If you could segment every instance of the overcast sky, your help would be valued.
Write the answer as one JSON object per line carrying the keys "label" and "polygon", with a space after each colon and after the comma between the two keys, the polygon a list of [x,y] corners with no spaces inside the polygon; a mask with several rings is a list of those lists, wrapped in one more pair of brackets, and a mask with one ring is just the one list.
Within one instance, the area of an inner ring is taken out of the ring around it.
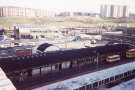
{"label": "overcast sky", "polygon": [[34,8],[40,8],[50,11],[57,11],[55,12],[64,11],[75,11],[90,12],[99,12],[100,8],[99,10],[101,4],[110,4],[123,5],[127,5],[130,9],[131,12],[135,12],[135,0],[0,0],[0,6],[6,6],[4,5],[13,6],[27,7]]}

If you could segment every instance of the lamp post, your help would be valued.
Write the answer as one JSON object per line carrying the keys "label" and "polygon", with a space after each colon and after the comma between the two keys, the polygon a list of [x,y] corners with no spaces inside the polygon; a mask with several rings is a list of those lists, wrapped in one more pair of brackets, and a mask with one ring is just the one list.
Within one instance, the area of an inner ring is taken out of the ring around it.
{"label": "lamp post", "polygon": [[95,51],[94,53],[96,54],[96,64],[95,62],[96,66],[96,69],[98,69],[99,63],[99,52]]}
{"label": "lamp post", "polygon": [[97,53],[96,60],[96,67],[98,70],[99,66],[99,54],[100,53],[96,52]]}

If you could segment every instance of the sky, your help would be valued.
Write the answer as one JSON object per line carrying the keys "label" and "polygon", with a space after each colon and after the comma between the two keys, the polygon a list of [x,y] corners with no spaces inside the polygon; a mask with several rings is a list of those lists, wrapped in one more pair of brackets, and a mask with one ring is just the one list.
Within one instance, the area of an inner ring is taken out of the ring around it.
{"label": "sky", "polygon": [[0,6],[18,6],[23,7],[38,8],[45,9],[45,10],[58,12],[67,11],[73,12],[76,11],[87,12],[91,12],[98,13],[100,9],[100,5],[105,4],[110,4],[123,5],[127,5],[129,8],[130,12],[134,12],[135,14],[135,0],[0,0]]}

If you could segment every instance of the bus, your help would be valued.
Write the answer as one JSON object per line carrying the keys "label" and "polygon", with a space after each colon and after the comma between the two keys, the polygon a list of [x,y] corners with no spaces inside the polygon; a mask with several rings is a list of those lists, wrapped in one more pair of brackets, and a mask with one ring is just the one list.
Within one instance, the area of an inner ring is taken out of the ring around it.
{"label": "bus", "polygon": [[32,54],[32,48],[28,46],[16,46],[18,47],[14,47],[16,57],[17,56],[31,56]]}
{"label": "bus", "polygon": [[131,49],[126,52],[126,56],[127,58],[131,58],[135,57],[135,49]]}
{"label": "bus", "polygon": [[109,62],[113,62],[121,60],[120,59],[120,55],[110,55],[112,56],[107,56],[107,57],[106,61]]}

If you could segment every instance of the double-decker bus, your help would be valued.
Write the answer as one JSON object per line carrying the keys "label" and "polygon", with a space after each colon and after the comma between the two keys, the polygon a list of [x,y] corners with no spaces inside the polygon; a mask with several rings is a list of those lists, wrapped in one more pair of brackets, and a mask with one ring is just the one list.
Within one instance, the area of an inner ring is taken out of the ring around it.
{"label": "double-decker bus", "polygon": [[106,61],[109,62],[113,62],[121,60],[120,59],[120,55],[110,55],[112,56],[107,56],[107,57]]}
{"label": "double-decker bus", "polygon": [[126,52],[126,56],[127,58],[131,58],[135,57],[135,49],[131,49]]}

